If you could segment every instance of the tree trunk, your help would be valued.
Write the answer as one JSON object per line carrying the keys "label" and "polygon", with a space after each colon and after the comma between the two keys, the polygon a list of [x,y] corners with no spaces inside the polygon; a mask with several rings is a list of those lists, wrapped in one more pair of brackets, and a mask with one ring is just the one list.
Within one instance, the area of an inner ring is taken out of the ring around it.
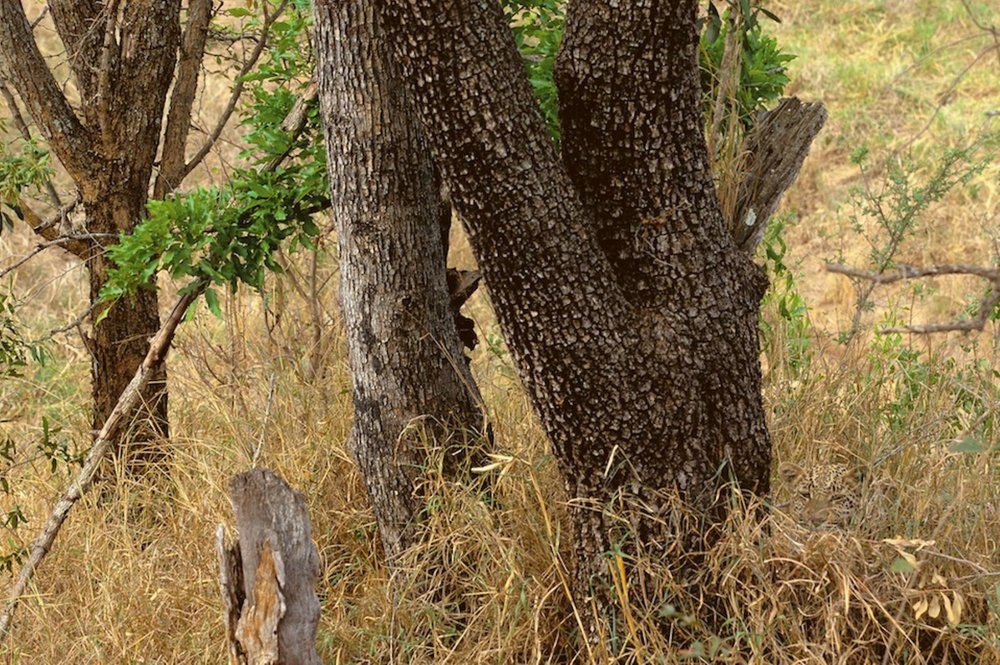
{"label": "tree trunk", "polygon": [[[92,363],[92,387],[94,432],[105,421],[148,350],[148,341],[160,327],[157,292],[154,288],[142,288],[133,296],[122,297],[108,308],[95,310],[93,319],[96,323],[87,341]],[[143,391],[142,402],[128,427],[119,433],[114,444],[119,450],[117,457],[124,465],[127,476],[133,478],[146,477],[146,472],[167,456],[167,449],[163,441],[168,435],[168,397],[166,387],[166,366],[164,362],[158,369]],[[130,232],[136,222],[142,218],[146,196],[145,188],[84,202],[88,228],[92,233],[116,235],[121,232]],[[88,262],[91,304],[98,303],[111,263],[103,253],[95,252]]]}
{"label": "tree trunk", "polygon": [[[465,222],[499,320],[533,404],[550,439],[571,499],[580,595],[609,588],[603,554],[611,548],[612,521],[604,510],[618,499],[641,503],[652,517],[638,518],[632,531],[640,541],[667,547],[656,517],[667,516],[674,493],[715,521],[723,514],[717,491],[730,479],[746,491],[768,492],[770,445],[761,398],[757,316],[766,281],[762,271],[736,248],[720,213],[704,144],[696,55],[696,0],[673,3],[633,2],[613,9],[601,2],[571,2],[558,73],[563,134],[563,158],[556,154],[525,78],[519,55],[498,3],[377,0],[382,17],[420,111],[429,142],[460,217]],[[701,541],[704,530],[682,533],[674,544],[688,550]]]}
{"label": "tree trunk", "polygon": [[223,525],[218,526],[216,541],[231,663],[254,665],[319,665],[321,661],[315,647],[317,626],[320,618],[320,604],[315,591],[320,572],[319,554],[312,539],[307,503],[303,495],[270,470],[255,468],[235,476],[230,480],[229,491],[236,515],[238,539],[232,546],[225,546]]}
{"label": "tree trunk", "polygon": [[442,199],[428,151],[376,21],[371,0],[318,0],[314,2],[321,108],[324,123],[333,205],[340,255],[342,313],[346,329],[356,417],[348,443],[364,477],[387,555],[392,562],[416,538],[415,521],[422,504],[414,494],[415,482],[427,460],[421,445],[424,436],[445,448],[444,471],[451,474],[464,463],[468,445],[482,430],[481,398],[468,369],[450,308],[446,279],[446,258],[441,236]]}
{"label": "tree trunk", "polygon": [[[142,2],[103,2],[96,0],[51,0],[48,5],[59,36],[69,55],[67,60],[79,93],[78,109],[69,103],[38,47],[20,1],[0,0],[0,66],[17,90],[42,134],[73,180],[86,214],[85,232],[94,236],[75,252],[90,269],[90,305],[95,308],[110,265],[102,252],[109,239],[131,231],[143,219],[150,180],[159,145],[166,98],[173,78],[180,40],[180,0],[146,0]],[[88,344],[93,363],[92,368],[95,429],[104,421],[144,356],[149,337],[159,328],[156,291],[151,289],[120,300],[107,311],[97,308],[93,311],[94,330]],[[164,370],[144,391],[145,407],[121,437],[129,441],[131,453],[125,463],[131,472],[163,455],[165,450],[153,441],[167,435],[167,402]],[[173,125],[190,122],[190,92],[180,104]],[[184,132],[174,131],[167,152],[171,160],[179,149],[182,160]],[[202,2],[189,24],[196,28],[207,23],[207,9]],[[183,92],[193,90],[197,76],[181,76]],[[204,43],[192,37],[189,51],[197,56]]]}

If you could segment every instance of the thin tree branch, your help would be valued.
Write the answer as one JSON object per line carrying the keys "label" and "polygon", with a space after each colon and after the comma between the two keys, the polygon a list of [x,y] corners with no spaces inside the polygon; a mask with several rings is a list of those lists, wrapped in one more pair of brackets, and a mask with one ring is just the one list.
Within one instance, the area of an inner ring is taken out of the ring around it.
{"label": "thin tree branch", "polygon": [[828,264],[824,267],[830,272],[880,284],[887,284],[916,278],[953,275],[969,275],[979,277],[995,282],[1000,281],[1000,269],[963,264],[945,264],[933,266],[921,267],[904,265],[899,267],[898,271],[893,273],[882,273],[857,269],[843,264]]}
{"label": "thin tree branch", "polygon": [[79,236],[72,236],[61,232],[61,222],[76,206],[79,202],[79,198],[75,196],[72,201],[63,207],[55,214],[47,220],[43,220],[31,207],[24,198],[19,199],[18,204],[24,216],[25,221],[31,226],[33,231],[49,242],[53,242],[62,238],[66,238],[67,242],[60,244],[63,248],[79,258],[84,259],[88,256],[94,243],[90,240]]}
{"label": "thin tree branch", "polygon": [[30,24],[32,31],[41,23],[48,14],[50,10],[49,6],[47,4],[39,14]]}
{"label": "thin tree branch", "polygon": [[213,0],[191,0],[188,10],[188,20],[184,33],[180,56],[177,67],[164,136],[160,171],[155,181],[153,198],[159,199],[180,185],[180,176],[185,167],[185,151],[202,61],[204,55],[209,23],[212,15]]}
{"label": "thin tree branch", "polygon": [[841,264],[826,264],[826,271],[838,274],[842,274],[856,280],[870,282],[872,290],[877,285],[893,283],[917,278],[961,275],[979,277],[990,281],[992,285],[989,292],[980,300],[975,318],[939,323],[919,324],[879,328],[875,331],[881,334],[898,333],[930,334],[934,333],[983,331],[993,312],[1000,303],[1000,269],[962,264],[946,264],[925,267],[901,266],[898,271],[891,273],[884,273],[862,270]]}
{"label": "thin tree branch", "polygon": [[106,233],[100,233],[93,236],[87,235],[76,234],[60,236],[37,244],[32,250],[10,265],[0,271],[0,280],[19,268],[39,254],[52,247],[61,247],[68,250],[66,246],[81,242],[86,242],[97,236],[107,236],[111,238],[117,238],[117,236]]}
{"label": "thin tree branch", "polygon": [[79,473],[55,505],[44,527],[32,543],[29,556],[10,591],[4,612],[0,617],[0,641],[7,635],[15,609],[30,582],[37,567],[50,550],[71,509],[92,484],[99,467],[116,438],[117,432],[142,400],[142,392],[164,360],[177,328],[188,308],[207,287],[209,282],[203,281],[196,283],[177,300],[172,310],[150,343],[150,347],[145,358],[104,423]]}
{"label": "thin tree branch", "polygon": [[273,13],[267,15],[267,3],[262,3],[266,14],[259,40],[250,56],[245,62],[237,76],[235,85],[225,108],[208,138],[191,159],[179,173],[179,181],[183,180],[192,170],[198,166],[211,150],[218,140],[232,115],[241,96],[245,85],[244,77],[252,70],[267,44],[267,38],[272,25],[288,6],[288,0],[284,0]]}
{"label": "thin tree branch", "polygon": [[35,122],[41,129],[57,156],[77,182],[85,180],[92,169],[91,136],[71,107],[38,48],[20,0],[0,0],[0,66],[6,79],[14,86]]}
{"label": "thin tree branch", "polygon": [[84,112],[89,121],[96,119],[91,112],[93,107],[91,103],[96,97],[95,80],[96,66],[100,59],[102,41],[104,34],[102,16],[104,4],[94,0],[48,0],[47,9],[51,11],[54,25],[61,41],[65,45],[68,63],[80,90]]}
{"label": "thin tree branch", "polygon": [[112,64],[119,54],[119,46],[115,35],[118,24],[119,4],[120,0],[109,0],[106,9],[107,14],[98,73],[96,100],[97,117],[104,145],[109,148],[114,145],[116,137],[112,136]]}

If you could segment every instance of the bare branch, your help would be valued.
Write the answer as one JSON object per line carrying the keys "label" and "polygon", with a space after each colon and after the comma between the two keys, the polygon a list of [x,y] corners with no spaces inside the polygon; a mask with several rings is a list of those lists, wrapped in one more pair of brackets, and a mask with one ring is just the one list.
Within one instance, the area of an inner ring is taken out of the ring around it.
{"label": "bare branch", "polygon": [[62,248],[82,259],[86,259],[92,248],[93,243],[88,239],[61,233],[61,223],[79,202],[79,198],[75,198],[46,221],[42,219],[23,198],[19,199],[18,204],[24,216],[25,221],[32,227],[33,232],[50,242],[54,242],[62,238],[66,238],[66,242],[59,244]]}
{"label": "bare branch", "polygon": [[50,10],[49,6],[45,6],[35,19],[31,22],[30,26],[33,31],[44,19],[48,14]]}
{"label": "bare branch", "polygon": [[105,9],[107,13],[98,74],[96,98],[97,117],[104,145],[109,147],[113,145],[115,137],[112,136],[111,118],[112,112],[112,64],[119,56],[119,45],[115,36],[118,24],[120,0],[110,0]]}
{"label": "bare branch", "polygon": [[831,264],[827,263],[826,271],[880,284],[885,284],[917,278],[954,275],[967,275],[979,277],[995,282],[1000,281],[1000,269],[963,264],[945,264],[934,266],[922,267],[902,265],[898,271],[893,273],[882,273],[857,269],[843,264]]}
{"label": "bare branch", "polygon": [[[47,6],[51,12],[54,24],[61,40],[67,49],[68,63],[81,92],[85,116],[89,114],[96,91],[95,77],[96,65],[100,60],[102,40],[104,36],[101,19],[104,8],[103,4],[94,0],[49,0]],[[88,115],[88,120],[94,119]]]}
{"label": "bare branch", "polygon": [[992,287],[979,303],[976,316],[970,319],[938,323],[908,325],[879,328],[876,332],[881,334],[900,333],[929,334],[933,333],[983,331],[993,312],[1000,303],[1000,269],[961,264],[946,264],[925,267],[901,266],[897,272],[884,273],[862,270],[841,264],[826,264],[826,271],[838,274],[842,274],[856,280],[870,282],[872,286],[893,283],[917,278],[947,276],[971,276],[987,279],[992,283]]}
{"label": "bare branch", "polygon": [[65,249],[67,245],[73,244],[83,240],[83,237],[78,235],[72,235],[68,236],[61,236],[45,242],[39,243],[27,254],[23,256],[12,264],[0,271],[0,280],[12,272],[29,261],[33,258],[47,249],[54,247],[61,247]]}
{"label": "bare branch", "polygon": [[[237,76],[235,85],[225,108],[205,143],[199,149],[188,163],[184,166],[179,175],[179,181],[183,180],[192,170],[198,166],[211,150],[221,135],[235,109],[242,94],[245,85],[244,78],[255,66],[267,43],[267,38],[272,25],[284,11],[288,5],[288,0],[283,0],[274,13],[267,15],[261,30],[260,38],[250,56],[245,62]],[[265,11],[268,3],[263,3]]]}
{"label": "bare branch", "polygon": [[21,4],[20,0],[0,0],[0,69],[17,91],[35,122],[41,129],[57,156],[76,181],[83,181],[88,177],[92,168],[90,133],[82,124],[67,100],[39,50]]}
{"label": "bare branch", "polygon": [[212,0],[191,0],[188,10],[188,20],[184,33],[164,135],[160,171],[155,181],[153,198],[160,199],[181,184],[181,174],[185,167],[185,152],[201,65],[204,53],[213,4]]}

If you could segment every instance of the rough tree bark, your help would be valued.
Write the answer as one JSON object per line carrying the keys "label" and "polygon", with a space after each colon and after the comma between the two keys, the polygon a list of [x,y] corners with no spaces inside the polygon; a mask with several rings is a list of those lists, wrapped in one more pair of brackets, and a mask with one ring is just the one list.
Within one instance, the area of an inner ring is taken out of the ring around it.
{"label": "rough tree bark", "polygon": [[[766,493],[769,488],[770,446],[761,397],[757,316],[766,276],[734,242],[723,220],[707,159],[697,69],[696,1],[609,3],[582,1],[569,3],[565,36],[556,71],[561,106],[562,156],[557,154],[547,133],[498,3],[467,0],[375,0],[455,207],[466,226],[501,325],[535,409],[551,441],[571,498],[579,593],[608,588],[602,554],[609,550],[612,523],[603,509],[620,497],[640,502],[656,516],[670,510],[664,494],[679,494],[689,505],[716,520],[723,513],[717,490],[728,481],[749,492]],[[667,546],[653,519],[640,519],[634,526],[640,540]],[[701,541],[701,532],[683,534],[676,544],[686,549]]]}
{"label": "rough tree bark", "polygon": [[[96,303],[110,266],[103,245],[134,228],[142,219],[158,152],[162,161],[154,193],[159,197],[171,192],[193,165],[185,160],[185,149],[212,5],[211,0],[189,0],[183,38],[180,25],[181,0],[50,0],[48,4],[57,32],[66,49],[66,59],[80,97],[78,106],[71,105],[39,50],[20,0],[0,0],[0,70],[17,92],[38,129],[75,184],[85,215],[83,238],[61,245],[87,264],[92,321],[100,321],[86,340],[92,359],[93,420],[95,431],[108,415],[145,354],[148,339],[159,327],[157,296],[153,287],[118,301],[106,311]],[[166,449],[155,442],[168,434],[166,370],[162,368],[143,393],[143,407],[121,437],[130,444],[126,464],[132,472],[162,457]],[[62,230],[58,224],[32,224],[48,240],[58,239]],[[161,129],[170,83],[175,82],[162,142]],[[38,220],[26,201],[21,201],[28,220]]]}
{"label": "rough tree bark", "polygon": [[439,186],[425,142],[389,54],[389,46],[375,22],[371,0],[316,0],[314,4],[321,110],[324,124],[341,274],[340,294],[353,382],[354,423],[348,444],[366,483],[387,556],[392,561],[414,541],[416,516],[422,506],[414,493],[416,479],[425,460],[419,442],[428,434],[445,447],[446,474],[463,464],[466,447],[482,428],[481,398],[465,362],[446,287],[446,246],[442,244],[440,218],[450,215],[450,205],[442,202]]}

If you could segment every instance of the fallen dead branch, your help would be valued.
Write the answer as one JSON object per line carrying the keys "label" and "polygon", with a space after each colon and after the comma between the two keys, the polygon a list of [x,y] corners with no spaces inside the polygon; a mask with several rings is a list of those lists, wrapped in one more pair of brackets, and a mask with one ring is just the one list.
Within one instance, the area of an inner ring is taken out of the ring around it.
{"label": "fallen dead branch", "polygon": [[30,582],[37,567],[50,550],[70,511],[92,484],[96,474],[118,431],[142,400],[143,390],[164,360],[179,324],[188,308],[207,288],[209,282],[198,282],[179,297],[170,313],[150,343],[149,351],[129,384],[120,396],[116,405],[104,423],[77,476],[54,506],[45,525],[31,545],[28,558],[21,568],[16,581],[11,589],[3,612],[0,616],[0,640],[4,639],[8,632],[15,609]]}

